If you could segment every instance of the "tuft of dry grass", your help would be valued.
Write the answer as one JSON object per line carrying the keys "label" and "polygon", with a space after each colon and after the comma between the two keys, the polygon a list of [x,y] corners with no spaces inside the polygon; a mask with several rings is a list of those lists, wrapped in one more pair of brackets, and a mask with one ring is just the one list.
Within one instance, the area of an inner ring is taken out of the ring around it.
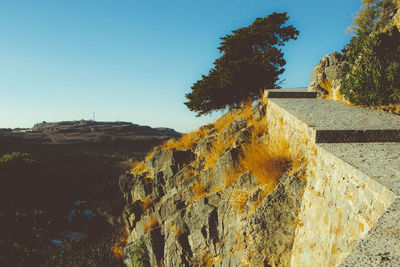
{"label": "tuft of dry grass", "polygon": [[172,234],[175,236],[182,234],[182,231],[174,226],[172,222],[170,221],[168,224],[168,225],[171,229],[172,230]]}
{"label": "tuft of dry grass", "polygon": [[144,233],[146,233],[159,224],[157,218],[153,215],[151,215],[149,219],[148,218],[148,222],[144,225]]}
{"label": "tuft of dry grass", "polygon": [[328,92],[327,98],[332,99],[332,95],[333,96],[331,85],[332,87],[332,80],[324,79],[324,80],[319,82],[320,86]]}
{"label": "tuft of dry grass", "polygon": [[237,117],[244,119],[249,119],[253,117],[252,111],[252,107],[253,101],[251,99],[247,99],[249,100],[244,101],[242,105],[242,107],[237,113]]}
{"label": "tuft of dry grass", "polygon": [[140,201],[142,202],[140,203],[142,208],[143,212],[147,211],[149,208],[153,207],[155,202],[154,201],[154,200],[149,197],[146,198]]}
{"label": "tuft of dry grass", "polygon": [[234,190],[230,192],[230,201],[232,205],[238,212],[243,213],[249,196],[249,193],[243,190]]}
{"label": "tuft of dry grass", "polygon": [[199,199],[200,199],[206,195],[206,193],[203,186],[200,181],[197,181],[192,187],[194,194],[193,202]]}
{"label": "tuft of dry grass", "polygon": [[185,150],[192,149],[198,141],[206,137],[207,134],[205,126],[186,134],[183,134],[181,138],[179,139],[173,139],[175,138],[170,139],[162,144],[160,147],[162,150],[169,149]]}
{"label": "tuft of dry grass", "polygon": [[236,110],[231,110],[229,111],[218,119],[214,124],[214,126],[218,133],[220,133],[225,129],[233,122],[237,119],[237,115],[238,111]]}
{"label": "tuft of dry grass", "polygon": [[231,147],[234,142],[234,139],[232,138],[225,140],[222,139],[220,133],[217,135],[219,135],[217,139],[213,142],[212,146],[207,152],[205,155],[201,155],[205,158],[204,170],[205,169],[213,168],[221,155],[227,148]]}
{"label": "tuft of dry grass", "polygon": [[183,175],[184,179],[188,179],[196,174],[194,170],[190,168],[186,168]]}
{"label": "tuft of dry grass", "polygon": [[227,187],[233,184],[243,173],[243,169],[238,165],[233,168],[224,168],[223,170],[225,177],[225,187]]}
{"label": "tuft of dry grass", "polygon": [[280,178],[287,169],[291,160],[291,155],[288,142],[285,138],[269,138],[269,142],[266,144],[262,144],[253,139],[243,147],[243,152],[239,157],[240,165],[243,171],[251,171],[260,184],[264,186],[267,191],[271,192]]}
{"label": "tuft of dry grass", "polygon": [[144,161],[137,161],[133,162],[133,167],[130,172],[133,174],[142,174],[149,173],[149,172],[146,166]]}
{"label": "tuft of dry grass", "polygon": [[120,259],[123,257],[123,248],[127,243],[128,233],[125,227],[124,226],[121,230],[121,236],[120,238],[111,248],[113,254],[115,259],[119,260]]}

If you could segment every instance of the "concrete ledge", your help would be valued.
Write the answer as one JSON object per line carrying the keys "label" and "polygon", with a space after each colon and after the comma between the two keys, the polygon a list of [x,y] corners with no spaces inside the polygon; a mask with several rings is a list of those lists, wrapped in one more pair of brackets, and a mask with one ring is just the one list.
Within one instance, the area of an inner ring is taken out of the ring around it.
{"label": "concrete ledge", "polygon": [[316,129],[316,138],[315,143],[344,143],[367,142],[400,142],[400,137],[399,130],[320,130]]}
{"label": "concrete ledge", "polygon": [[400,142],[400,116],[381,111],[346,105],[345,103],[324,99],[294,98],[273,98],[268,101],[273,105],[278,106],[305,124],[315,132],[315,140],[311,141],[318,143],[366,142]]}
{"label": "concrete ledge", "polygon": [[316,98],[318,93],[316,92],[307,91],[307,88],[290,88],[286,89],[266,89],[264,95],[270,98]]}
{"label": "concrete ledge", "polygon": [[398,196],[400,196],[400,143],[345,143],[341,144],[320,144],[318,145],[333,155],[341,159],[367,175],[393,192]]}

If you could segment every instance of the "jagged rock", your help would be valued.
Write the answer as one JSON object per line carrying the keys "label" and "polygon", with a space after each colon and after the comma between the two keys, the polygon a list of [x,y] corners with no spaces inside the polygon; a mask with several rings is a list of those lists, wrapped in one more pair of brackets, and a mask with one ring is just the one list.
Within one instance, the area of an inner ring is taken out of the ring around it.
{"label": "jagged rock", "polygon": [[236,139],[234,143],[232,144],[232,148],[240,148],[242,144],[246,143],[251,135],[251,133],[253,126],[249,127],[247,127],[243,129],[236,133]]}
{"label": "jagged rock", "polygon": [[[278,186],[265,198],[266,190],[250,172],[243,173],[234,183],[226,179],[237,165],[243,144],[247,142],[255,126],[247,127],[248,119],[239,119],[231,123],[219,137],[214,127],[205,128],[212,135],[206,135],[207,139],[198,142],[191,151],[167,150],[156,150],[145,164],[153,178],[149,179],[144,176],[125,176],[120,182],[121,189],[133,192],[128,198],[131,202],[138,196],[151,197],[155,205],[143,212],[141,201],[133,202],[131,207],[126,207],[124,219],[130,223],[130,240],[143,240],[149,264],[153,266],[160,264],[167,266],[238,266],[247,261],[252,260],[254,265],[275,263],[278,258],[282,258],[280,263],[285,263],[286,257],[290,251],[294,236],[293,232],[302,191],[297,178],[287,175],[278,182]],[[210,147],[217,138],[234,143],[218,156],[218,160],[212,168],[205,169],[205,159],[201,156],[212,151]],[[252,109],[252,113],[257,114],[257,120],[261,120],[265,115],[265,105],[259,101]],[[148,223],[152,218],[156,218],[157,224],[149,230]],[[266,142],[268,135],[258,139],[259,143]],[[270,247],[277,242],[279,246],[275,249]],[[276,240],[284,235],[281,244]],[[147,182],[153,183],[147,189]],[[286,216],[286,219],[278,220]]]}
{"label": "jagged rock", "polygon": [[158,266],[159,263],[163,262],[164,252],[164,241],[163,243],[164,237],[162,231],[160,227],[156,227],[156,228],[151,229],[144,235],[142,240],[146,246],[150,266]]}
{"label": "jagged rock", "polygon": [[209,152],[209,151],[212,147],[213,138],[208,138],[204,140],[203,140],[197,144],[194,150],[196,157],[200,157],[200,156],[205,154]]}
{"label": "jagged rock", "polygon": [[167,195],[165,195],[161,201],[157,203],[155,210],[157,213],[161,221],[159,222],[162,223],[176,213],[182,209],[186,207],[186,206],[185,202],[181,196],[181,194],[177,192],[176,188],[175,190],[171,190]]}
{"label": "jagged rock", "polygon": [[225,185],[226,178],[227,172],[228,172],[234,168],[237,163],[240,152],[240,148],[231,148],[227,150],[220,156],[213,169],[212,176],[213,174],[213,184],[218,187],[221,187]]}
{"label": "jagged rock", "polygon": [[151,174],[154,175],[160,172],[163,172],[166,182],[171,177],[181,168],[187,163],[194,159],[194,154],[190,150],[184,151],[172,149],[167,150],[156,150],[150,159],[146,161],[146,165]]}
{"label": "jagged rock", "polygon": [[152,193],[153,189],[153,183],[150,178],[145,177],[147,176],[139,175],[135,175],[133,179],[133,187],[131,191],[131,194],[132,200],[141,199],[145,199],[148,195]]}
{"label": "jagged rock", "polygon": [[183,210],[175,214],[169,221],[165,223],[165,243],[164,258],[165,266],[190,266],[193,259],[193,254],[188,238],[188,234],[189,232],[188,227],[184,221],[185,210]]}
{"label": "jagged rock", "polygon": [[230,124],[222,133],[222,138],[223,140],[227,140],[233,135],[239,131],[247,126],[247,119],[240,119],[242,120],[235,121]]}
{"label": "jagged rock", "polygon": [[341,79],[340,69],[344,60],[344,56],[337,52],[324,56],[321,60],[313,69],[309,87],[308,86],[308,91],[314,91],[319,93],[319,96],[321,96],[336,100],[340,100],[340,94],[339,94]]}
{"label": "jagged rock", "polygon": [[235,181],[233,183],[231,186],[232,188],[239,189],[248,190],[253,188],[259,185],[258,181],[257,180],[251,173],[252,172],[247,172],[243,174]]}
{"label": "jagged rock", "polygon": [[250,251],[250,261],[256,263],[265,262],[272,266],[289,266],[290,262],[291,248],[292,248],[295,235],[296,221],[305,185],[305,182],[293,175],[285,174],[280,180],[276,187],[261,203],[257,209],[250,217],[246,229],[250,236],[249,243],[249,247],[257,253],[253,255]]}
{"label": "jagged rock", "polygon": [[127,221],[130,228],[131,230],[134,226],[135,228],[136,223],[140,218],[143,213],[142,205],[142,201],[138,200],[137,200],[132,203],[125,206],[124,213],[124,217]]}
{"label": "jagged rock", "polygon": [[253,117],[257,120],[259,120],[265,117],[266,113],[266,106],[261,100],[257,100],[253,105],[252,110]]}

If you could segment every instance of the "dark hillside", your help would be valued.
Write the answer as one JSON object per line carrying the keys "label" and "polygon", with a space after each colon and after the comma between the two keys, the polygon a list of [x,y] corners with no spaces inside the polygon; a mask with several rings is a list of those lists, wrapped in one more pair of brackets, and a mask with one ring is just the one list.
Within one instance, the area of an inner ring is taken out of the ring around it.
{"label": "dark hillside", "polygon": [[[0,262],[6,266],[14,266],[29,264],[33,266],[117,266],[111,251],[111,246],[119,236],[118,218],[111,215],[120,213],[120,195],[117,183],[118,175],[134,160],[142,159],[154,146],[171,137],[180,136],[175,130],[163,128],[157,129],[124,122],[109,122],[78,121],[74,122],[44,123],[37,124],[31,129],[0,130],[0,156],[17,151],[28,153],[36,164],[23,172],[14,172],[8,173],[0,169],[1,191],[1,202],[0,213],[1,221]],[[99,214],[98,209],[102,210],[103,217]],[[79,242],[72,241],[78,238]]]}

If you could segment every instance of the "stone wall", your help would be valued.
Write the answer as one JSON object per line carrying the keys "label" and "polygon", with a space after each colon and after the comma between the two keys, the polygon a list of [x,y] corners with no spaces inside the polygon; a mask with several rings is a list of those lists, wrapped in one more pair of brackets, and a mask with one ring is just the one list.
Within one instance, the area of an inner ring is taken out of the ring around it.
{"label": "stone wall", "polygon": [[306,186],[300,207],[299,216],[291,258],[291,266],[335,266],[340,265],[373,226],[378,219],[389,207],[394,201],[396,196],[393,192],[356,168],[326,150],[322,145],[315,143],[316,131],[314,127],[303,122],[275,103],[273,99],[269,99],[267,108],[268,128],[270,134],[285,135],[291,146],[292,153],[304,153],[307,163]]}

